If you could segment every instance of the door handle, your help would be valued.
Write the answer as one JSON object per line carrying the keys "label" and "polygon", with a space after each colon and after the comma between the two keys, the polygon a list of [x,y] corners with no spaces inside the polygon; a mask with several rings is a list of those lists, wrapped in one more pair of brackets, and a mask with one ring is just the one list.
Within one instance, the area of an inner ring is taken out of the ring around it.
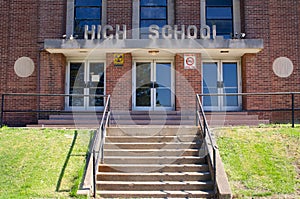
{"label": "door handle", "polygon": [[223,88],[224,86],[224,82],[222,81],[217,81],[217,88]]}

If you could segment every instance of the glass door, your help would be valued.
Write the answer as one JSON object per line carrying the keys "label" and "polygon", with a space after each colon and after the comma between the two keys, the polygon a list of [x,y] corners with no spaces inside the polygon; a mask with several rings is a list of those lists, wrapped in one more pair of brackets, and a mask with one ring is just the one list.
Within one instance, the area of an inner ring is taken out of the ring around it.
{"label": "glass door", "polygon": [[172,67],[172,62],[153,62],[136,62],[134,67],[133,74],[133,92],[134,90],[133,99],[133,109],[136,110],[157,111],[160,110],[173,110],[174,108],[173,80]]}
{"label": "glass door", "polygon": [[88,99],[88,105],[87,109],[102,109],[104,105],[104,98],[96,95],[103,95],[104,95],[105,91],[105,86],[104,88],[105,82],[104,63],[92,62],[94,63],[89,63],[87,79],[88,86],[87,89],[87,94],[90,95],[94,95],[96,96],[90,96]]}
{"label": "glass door", "polygon": [[67,105],[67,109],[80,111],[97,110],[102,110],[104,105],[104,98],[99,96],[92,96],[95,95],[105,95],[105,74],[104,69],[105,67],[103,62],[88,62],[76,63],[72,62],[69,63],[67,79],[68,94],[81,95],[87,95],[85,96],[71,96],[66,98]]}
{"label": "glass door", "polygon": [[238,96],[223,96],[217,94],[239,93],[240,77],[239,67],[238,62],[233,62],[218,61],[214,62],[204,62],[203,65],[203,94],[210,94],[210,96],[203,96],[203,106],[206,111],[236,111],[241,110],[241,98]]}

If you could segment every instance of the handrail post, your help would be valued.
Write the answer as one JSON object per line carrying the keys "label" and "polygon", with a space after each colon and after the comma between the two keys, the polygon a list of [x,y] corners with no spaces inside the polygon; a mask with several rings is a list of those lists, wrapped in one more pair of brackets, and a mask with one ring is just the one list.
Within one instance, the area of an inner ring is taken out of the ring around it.
{"label": "handrail post", "polygon": [[294,93],[290,94],[292,95],[292,128],[296,127],[295,126],[295,94]]}
{"label": "handrail post", "polygon": [[2,128],[3,124],[4,110],[4,96],[6,95],[2,94],[1,97],[1,113],[0,118],[1,116],[0,121],[0,128]]}
{"label": "handrail post", "polygon": [[198,121],[199,123],[198,119],[199,121],[198,114],[198,96],[196,93],[196,126],[198,126]]}
{"label": "handrail post", "polygon": [[214,191],[216,195],[217,191],[217,187],[216,189],[217,182],[216,181],[217,177],[216,174],[217,176],[216,170],[217,172],[216,165],[216,150],[214,146],[213,148],[213,161],[214,167],[213,165],[214,179],[214,188],[215,190]]}
{"label": "handrail post", "polygon": [[96,163],[97,165],[96,160],[97,162],[96,154],[95,150],[93,150],[93,197],[96,198]]}

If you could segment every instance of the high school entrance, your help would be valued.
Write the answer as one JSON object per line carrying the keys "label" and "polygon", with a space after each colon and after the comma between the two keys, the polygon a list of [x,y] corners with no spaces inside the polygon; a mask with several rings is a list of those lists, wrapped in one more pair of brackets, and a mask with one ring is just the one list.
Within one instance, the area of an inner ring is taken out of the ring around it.
{"label": "high school entrance", "polygon": [[133,94],[132,96],[133,110],[158,111],[163,111],[174,110],[175,105],[174,88],[174,73],[173,66],[172,62],[168,61],[135,61],[133,68]]}

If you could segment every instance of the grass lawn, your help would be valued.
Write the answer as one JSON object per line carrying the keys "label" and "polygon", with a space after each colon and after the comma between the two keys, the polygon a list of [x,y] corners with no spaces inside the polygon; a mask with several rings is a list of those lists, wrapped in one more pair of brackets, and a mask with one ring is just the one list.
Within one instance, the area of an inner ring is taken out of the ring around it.
{"label": "grass lawn", "polygon": [[82,131],[66,130],[34,129],[11,128],[3,127],[0,131],[0,198],[68,198],[76,196],[77,187],[81,182],[85,164],[85,159],[87,154],[89,142],[91,134],[89,131]]}
{"label": "grass lawn", "polygon": [[287,126],[271,125],[266,125],[255,128],[243,127],[238,127],[215,129],[213,130],[217,138],[217,142],[220,152],[235,198],[258,198],[262,197],[267,198],[300,198],[300,125],[293,129]]}

